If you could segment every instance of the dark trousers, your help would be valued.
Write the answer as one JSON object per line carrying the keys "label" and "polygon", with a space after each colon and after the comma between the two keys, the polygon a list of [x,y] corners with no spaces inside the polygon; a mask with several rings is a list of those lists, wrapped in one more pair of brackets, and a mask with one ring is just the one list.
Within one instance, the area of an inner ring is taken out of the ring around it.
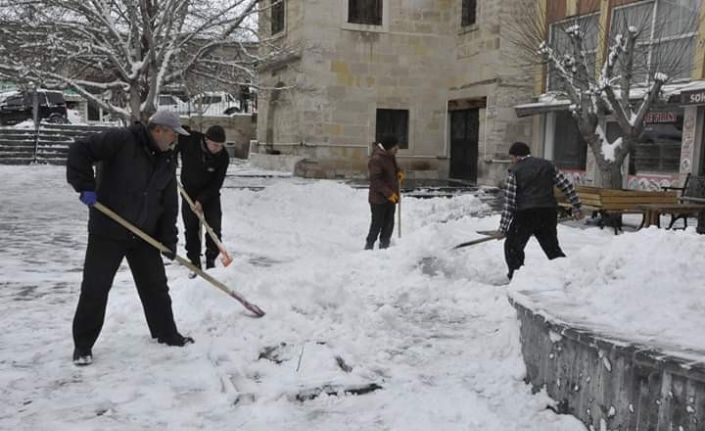
{"label": "dark trousers", "polygon": [[509,271],[510,279],[515,270],[523,266],[525,257],[524,250],[528,241],[532,235],[535,236],[547,257],[552,260],[556,258],[565,256],[559,245],[557,237],[557,210],[554,208],[536,208],[519,211],[517,212],[510,225],[504,245],[505,258]]}
{"label": "dark trousers", "polygon": [[[185,233],[187,256],[192,263],[200,268],[201,245],[200,226],[200,222],[197,216],[191,209],[187,202],[182,200],[182,215]],[[215,198],[205,204],[202,203],[205,220],[215,233],[219,240],[222,240],[221,225],[222,213],[220,199]],[[214,261],[220,252],[217,246],[210,236],[206,234],[206,251],[205,253],[207,261]]]}
{"label": "dark trousers", "polygon": [[122,261],[123,257],[127,258],[143,308],[151,336],[155,338],[172,336],[178,333],[174,320],[163,261],[159,251],[140,239],[119,240],[93,235],[89,235],[83,273],[83,278],[79,300],[73,322],[73,335],[75,347],[79,349],[90,349],[96,341],[103,326],[109,291],[112,286],[115,274]]}
{"label": "dark trousers", "polygon": [[385,248],[389,247],[394,227],[394,219],[396,206],[394,203],[388,202],[389,203],[377,204],[370,204],[371,212],[371,222],[369,232],[366,239],[366,248],[372,248],[378,237],[380,242],[379,248]]}

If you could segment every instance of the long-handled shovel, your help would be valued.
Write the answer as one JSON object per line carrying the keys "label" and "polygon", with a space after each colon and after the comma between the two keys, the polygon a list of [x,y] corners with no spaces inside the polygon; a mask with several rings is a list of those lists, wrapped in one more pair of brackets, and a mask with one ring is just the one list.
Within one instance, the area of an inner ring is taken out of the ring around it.
{"label": "long-handled shovel", "polygon": [[[461,243],[452,248],[457,249],[482,243],[487,242],[493,240],[499,240],[504,239],[507,235],[502,234],[498,231],[477,231],[478,234],[489,235],[486,237],[477,239]],[[568,216],[558,218],[557,223],[560,223],[571,220],[574,220],[574,217]]]}
{"label": "long-handled shovel", "polygon": [[461,243],[452,248],[457,249],[482,243],[487,242],[493,240],[499,240],[504,238],[504,236],[488,236],[486,237],[477,239]]}
{"label": "long-handled shovel", "polygon": [[398,227],[398,238],[400,238],[401,240],[402,234],[402,202],[401,190],[402,182],[400,179],[399,183],[398,212],[398,223],[397,221]]}
{"label": "long-handled shovel", "polygon": [[[182,196],[186,201],[194,213],[200,220],[200,225],[204,227],[209,235],[220,251],[222,264],[226,267],[232,263],[233,259],[215,233],[206,221],[203,214],[196,210],[194,202],[188,195],[181,185],[177,183],[177,186]],[[199,231],[199,238],[202,238],[202,235]]]}
{"label": "long-handled shovel", "polygon": [[[240,295],[229,288],[221,282],[194,265],[188,260],[178,255],[175,255],[175,260],[203,278],[210,283],[241,303],[247,309],[253,313],[257,317],[265,316],[265,312],[258,306],[249,302]],[[168,248],[108,208],[97,201],[93,206],[95,208],[139,237],[154,247],[161,252],[171,252]]]}

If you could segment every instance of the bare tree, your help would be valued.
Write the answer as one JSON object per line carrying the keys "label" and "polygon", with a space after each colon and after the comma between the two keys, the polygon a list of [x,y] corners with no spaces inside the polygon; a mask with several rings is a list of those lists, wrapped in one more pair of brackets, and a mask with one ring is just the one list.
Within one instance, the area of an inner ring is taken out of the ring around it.
{"label": "bare tree", "polygon": [[[622,166],[644,130],[646,114],[661,100],[663,87],[667,83],[689,78],[692,74],[695,40],[699,22],[700,0],[654,0],[639,2],[627,7],[615,9],[610,20],[609,28],[603,28],[599,13],[578,16],[547,26],[545,11],[540,11],[534,2],[521,1],[515,5],[524,9],[517,11],[508,39],[518,50],[520,61],[546,64],[549,75],[549,87],[560,97],[570,101],[569,109],[581,135],[591,148],[599,170],[596,185],[621,188],[623,179]],[[615,120],[619,127],[620,136],[610,141],[605,130],[607,119]],[[600,65],[596,65],[600,34],[607,35],[605,55]],[[587,0],[579,3],[587,10],[600,10],[598,0],[591,6]],[[536,8],[534,13],[526,13],[532,8]]]}
{"label": "bare tree", "polygon": [[257,14],[261,12],[260,0],[0,0],[0,78],[49,87],[73,89],[92,102],[125,121],[145,121],[155,110],[156,96],[168,85],[186,85],[198,81],[237,88],[241,85],[254,85],[256,65],[277,57],[285,48],[271,49],[262,54],[258,49]]}

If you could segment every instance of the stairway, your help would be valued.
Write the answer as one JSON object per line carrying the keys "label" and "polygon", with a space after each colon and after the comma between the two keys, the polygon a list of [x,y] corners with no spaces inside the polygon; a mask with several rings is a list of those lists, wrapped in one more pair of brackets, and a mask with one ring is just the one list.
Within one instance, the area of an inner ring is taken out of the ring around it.
{"label": "stairway", "polygon": [[11,165],[17,165],[35,163],[61,165],[65,164],[69,144],[79,137],[109,129],[111,127],[49,124],[42,124],[37,134],[34,129],[19,129],[8,127],[0,128],[0,164]]}

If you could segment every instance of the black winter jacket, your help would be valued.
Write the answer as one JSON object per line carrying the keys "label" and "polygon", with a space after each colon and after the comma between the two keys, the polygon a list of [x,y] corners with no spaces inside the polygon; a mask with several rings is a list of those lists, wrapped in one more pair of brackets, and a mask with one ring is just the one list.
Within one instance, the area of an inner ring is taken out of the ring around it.
{"label": "black winter jacket", "polygon": [[230,160],[229,155],[225,149],[213,155],[207,148],[204,134],[197,132],[191,132],[191,136],[181,136],[176,151],[181,154],[182,165],[181,170],[181,181],[184,188],[191,199],[199,202],[203,205],[207,205],[211,200],[220,196],[220,192]]}
{"label": "black winter jacket", "polygon": [[552,162],[541,158],[528,157],[521,160],[510,169],[515,174],[517,189],[517,210],[522,210],[534,208],[554,208],[558,205],[554,195],[554,178],[556,174],[556,169]]}
{"label": "black winter jacket", "polygon": [[[176,157],[173,151],[159,152],[144,124],[136,124],[127,128],[118,128],[80,139],[70,145],[67,162],[67,179],[76,191],[96,191],[98,201],[114,211],[149,235],[154,237],[167,247],[174,250],[177,243],[176,219],[178,212],[178,204],[175,173]],[[119,239],[131,238],[131,232],[91,207],[89,219],[89,233]],[[97,176],[93,174],[93,164],[98,162]]]}

